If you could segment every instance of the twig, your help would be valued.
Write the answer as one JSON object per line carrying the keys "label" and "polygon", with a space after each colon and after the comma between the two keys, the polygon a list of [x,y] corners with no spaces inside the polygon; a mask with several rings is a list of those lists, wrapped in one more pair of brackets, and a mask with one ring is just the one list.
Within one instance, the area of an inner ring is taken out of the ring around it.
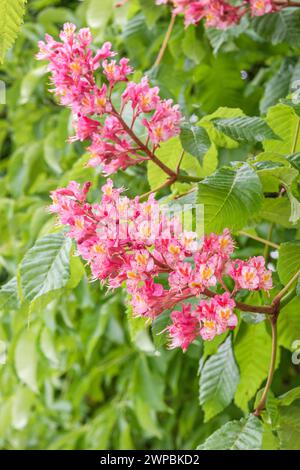
{"label": "twig", "polygon": [[[264,255],[264,256],[266,263],[267,263],[269,256],[270,248],[269,250],[270,246],[269,244],[265,244]],[[274,226],[274,223],[271,223],[269,229],[267,238],[268,242],[271,242]]]}
{"label": "twig", "polygon": [[290,288],[296,281],[300,275],[300,271],[299,269],[286,285],[277,295],[274,299],[272,303],[276,305],[281,303],[280,302],[281,300],[288,291]]}
{"label": "twig", "polygon": [[157,158],[153,152],[144,144],[127,124],[113,106],[112,107],[112,114],[117,118],[124,129],[131,138],[138,146],[141,150],[145,152],[149,160],[150,159],[151,160],[158,166],[167,174],[172,178],[177,177],[176,173],[167,166]]}
{"label": "twig", "polygon": [[158,67],[163,57],[165,52],[175,23],[176,15],[172,14],[170,22],[165,36],[161,47],[157,57],[154,63],[154,67]]}
{"label": "twig", "polygon": [[239,234],[247,237],[264,244],[274,248],[277,249],[281,248],[280,247],[279,245],[274,243],[269,240],[265,239],[255,235],[249,234],[249,233],[244,231],[240,231]]}

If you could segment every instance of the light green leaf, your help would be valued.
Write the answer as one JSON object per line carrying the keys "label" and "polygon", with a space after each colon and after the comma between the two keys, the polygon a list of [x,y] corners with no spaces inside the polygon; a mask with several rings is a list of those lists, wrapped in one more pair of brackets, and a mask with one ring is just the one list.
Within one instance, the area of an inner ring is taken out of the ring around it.
{"label": "light green leaf", "polygon": [[[203,159],[203,163],[202,167],[196,158],[186,152],[179,167],[193,176],[197,176],[202,177],[204,172],[205,176],[215,169],[217,163],[216,158],[216,149],[212,146],[211,146]],[[183,149],[179,137],[175,137],[161,144],[160,148],[156,152],[156,156],[171,169],[175,171],[180,157],[182,155]],[[147,167],[148,169],[148,181],[151,189],[156,189],[167,180],[168,176],[155,164],[150,160]]]}
{"label": "light green leaf", "polygon": [[196,449],[201,450],[260,450],[262,445],[262,436],[263,430],[261,422],[257,417],[251,415],[246,418],[243,418],[239,421],[231,421],[222,426],[221,428],[216,431],[201,445]]}
{"label": "light green leaf", "polygon": [[210,140],[206,131],[203,127],[199,126],[191,125],[187,123],[183,125],[182,124],[180,138],[183,149],[187,152],[196,157],[201,164],[203,163],[203,159],[205,155],[208,151],[211,145]]}
{"label": "light green leaf", "polygon": [[276,135],[268,125],[262,118],[256,117],[241,116],[241,117],[232,118],[226,119],[217,119],[213,121],[213,122],[217,129],[236,141],[245,142],[261,142],[268,139],[277,139]]}
{"label": "light green leaf", "polygon": [[278,438],[273,431],[271,425],[266,423],[263,423],[263,435],[262,450],[279,450],[280,446],[280,443]]}
{"label": "light green leaf", "polygon": [[57,366],[59,362],[55,348],[53,336],[47,327],[44,327],[41,334],[40,339],[40,346],[42,351],[46,358],[52,362],[54,366]]}
{"label": "light green leaf", "polygon": [[15,350],[14,358],[16,371],[19,378],[22,382],[26,384],[29,388],[35,392],[39,391],[38,390],[37,381],[37,366],[38,356],[36,344],[36,336],[31,330],[27,329],[22,332],[17,342]]}
{"label": "light green leaf", "polygon": [[282,225],[284,227],[292,229],[293,225],[290,221],[291,213],[291,205],[289,199],[284,197],[279,198],[265,198],[260,212],[259,216],[268,221],[273,223]]}
{"label": "light green leaf", "polygon": [[300,268],[300,241],[296,241],[283,243],[280,246],[279,253],[279,257],[277,265],[277,268],[280,280],[282,283],[284,285],[290,281],[290,280]]}
{"label": "light green leaf", "polygon": [[279,409],[280,413],[278,433],[281,445],[282,450],[300,450],[300,411],[299,407],[293,406],[288,407],[280,407]]}
{"label": "light green leaf", "polygon": [[297,387],[290,390],[284,394],[280,395],[277,399],[278,402],[280,406],[288,406],[292,404],[295,400],[299,400],[300,398],[300,387]]}
{"label": "light green leaf", "polygon": [[198,184],[198,203],[204,204],[205,218],[205,229],[206,233],[213,232],[221,232],[224,228],[229,227],[234,231],[239,229],[245,226],[250,217],[254,215],[260,208],[263,198],[261,182],[255,171],[246,163],[233,168],[229,167],[223,167],[207,178]]}
{"label": "light green leaf", "polygon": [[106,26],[113,14],[114,5],[111,0],[89,0],[86,16],[87,25],[97,31],[97,32],[101,39],[103,38],[104,32]]}
{"label": "light green leaf", "polygon": [[199,124],[206,129],[208,134],[210,138],[217,146],[227,148],[236,148],[239,144],[234,140],[228,136],[223,133],[214,126],[214,120],[218,119],[227,118],[234,118],[244,116],[244,114],[242,110],[238,108],[231,108],[221,107],[211,114],[205,116],[200,120]]}
{"label": "light green leaf", "polygon": [[239,379],[239,372],[234,359],[231,342],[231,337],[229,336],[223,344],[219,348],[217,354],[212,355],[205,363],[201,371],[200,382],[200,402],[205,414],[205,421],[207,421],[220,412],[229,405],[233,398]]}
{"label": "light green leaf", "polygon": [[235,403],[244,411],[248,411],[248,402],[255,394],[268,374],[270,356],[271,352],[271,339],[266,330],[264,322],[254,325],[250,325],[243,322],[239,329],[234,348],[236,360],[240,370],[240,381],[237,388],[235,396]]}
{"label": "light green leaf", "polygon": [[38,240],[35,244],[26,254],[21,264],[20,272],[21,276],[21,284],[24,295],[26,299],[32,301],[47,293],[65,287],[68,281],[70,274],[70,260],[69,260],[71,245],[71,240],[62,233],[56,233],[44,237]]}
{"label": "light green leaf", "polygon": [[34,395],[31,390],[23,386],[18,388],[16,393],[13,398],[12,411],[12,424],[15,429],[20,430],[25,428],[28,422],[30,415],[30,410],[34,400]]}
{"label": "light green leaf", "polygon": [[23,20],[25,9],[26,0],[1,0],[0,5],[0,62],[2,63],[4,59],[5,55],[7,51],[14,43]]}
{"label": "light green leaf", "polygon": [[295,137],[299,131],[298,125],[299,121],[299,117],[297,116],[292,108],[283,104],[279,104],[270,108],[269,108],[266,119],[267,123],[271,127],[275,134],[281,138],[281,140],[268,140],[264,142],[264,147],[265,151],[274,152],[283,155],[288,155],[295,152],[300,151],[300,138],[295,141]]}
{"label": "light green leaf", "polygon": [[2,286],[1,285],[0,294],[0,308],[17,308],[19,304],[18,290],[17,279],[18,278],[14,277],[7,282],[7,283]]}
{"label": "light green leaf", "polygon": [[282,346],[291,351],[293,350],[293,343],[300,339],[300,317],[299,313],[300,309],[300,300],[296,297],[291,301],[282,309],[278,318],[278,343]]}

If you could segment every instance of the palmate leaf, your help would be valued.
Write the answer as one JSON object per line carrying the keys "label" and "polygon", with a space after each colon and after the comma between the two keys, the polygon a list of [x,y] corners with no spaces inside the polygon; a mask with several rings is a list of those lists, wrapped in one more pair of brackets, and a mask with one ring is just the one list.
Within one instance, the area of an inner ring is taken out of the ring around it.
{"label": "palmate leaf", "polygon": [[38,240],[35,244],[26,254],[21,264],[20,270],[22,290],[26,299],[30,301],[34,300],[49,292],[62,288],[67,285],[70,275],[70,260],[71,240],[65,237],[63,233],[55,233],[44,237]]}
{"label": "palmate leaf", "polygon": [[263,119],[259,117],[240,116],[240,117],[231,118],[227,119],[215,119],[214,124],[217,128],[219,130],[233,139],[238,141],[245,142],[261,142],[268,139],[277,139],[277,136]]}
{"label": "palmate leaf", "polygon": [[0,5],[0,63],[2,63],[4,59],[5,55],[7,51],[13,44],[17,36],[20,27],[22,22],[25,11],[25,5],[27,0],[1,0]]}
{"label": "palmate leaf", "polygon": [[259,419],[253,415],[251,415],[246,418],[243,418],[239,421],[231,421],[222,426],[221,428],[216,431],[201,445],[196,449],[201,450],[260,450],[262,445],[263,428]]}
{"label": "palmate leaf", "polygon": [[198,185],[198,203],[204,204],[205,222],[205,230],[207,233],[212,232],[220,232],[226,227],[230,226],[232,230],[237,230],[245,226],[249,218],[257,212],[260,208],[263,198],[262,188],[260,180],[255,171],[246,163],[232,167],[224,167],[209,176]]}
{"label": "palmate leaf", "polygon": [[219,347],[218,352],[210,357],[205,363],[201,371],[200,382],[200,403],[205,413],[205,421],[207,421],[220,412],[229,405],[233,398],[239,379],[239,372],[236,365],[232,349],[231,339],[230,335],[223,344]]}

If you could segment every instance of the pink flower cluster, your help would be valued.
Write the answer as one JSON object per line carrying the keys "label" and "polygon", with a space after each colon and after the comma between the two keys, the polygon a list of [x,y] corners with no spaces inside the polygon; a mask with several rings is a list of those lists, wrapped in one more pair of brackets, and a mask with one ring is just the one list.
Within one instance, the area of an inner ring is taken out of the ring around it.
{"label": "pink flower cluster", "polygon": [[[119,62],[112,58],[117,54],[111,48],[111,44],[107,41],[94,55],[91,48],[92,36],[88,28],[80,29],[76,35],[76,26],[67,22],[60,34],[61,41],[55,41],[50,35],[46,35],[45,41],[39,41],[39,47],[40,51],[37,55],[38,60],[49,60],[49,69],[54,87],[51,91],[58,95],[61,105],[71,107],[76,134],[70,140],[90,140],[89,150],[91,154],[90,165],[96,166],[100,165],[106,174],[111,174],[119,169],[123,169],[150,159],[160,142],[167,140],[180,132],[181,113],[178,105],[173,105],[172,100],[162,100],[159,96],[159,87],[150,88],[147,77],[142,78],[140,83],[128,82],[128,77],[133,71],[127,58],[121,58]],[[112,102],[112,93],[116,85],[122,82],[127,83],[121,99],[120,110],[116,109]],[[137,120],[145,129],[146,138],[139,137],[134,130]],[[99,69],[102,73],[103,82],[99,88],[96,74]],[[123,116],[126,107],[127,115],[131,114],[129,121]]]}
{"label": "pink flower cluster", "polygon": [[233,3],[223,0],[156,0],[157,5],[171,3],[173,6],[173,14],[183,14],[185,19],[185,25],[197,24],[204,18],[206,27],[212,27],[220,29],[225,29],[239,22],[244,15],[250,12],[251,16],[261,16],[267,13],[277,11],[280,6],[276,5],[276,1],[270,0],[244,0],[239,3],[235,2]]}
{"label": "pink flower cluster", "polygon": [[[211,340],[216,335],[235,327],[237,319],[233,312],[235,305],[233,297],[239,289],[259,290],[268,290],[272,288],[271,272],[266,270],[263,257],[257,257],[246,261],[229,259],[234,250],[234,244],[228,229],[220,235],[212,234],[206,237],[199,243],[196,232],[184,231],[177,217],[167,215],[152,194],[146,202],[141,202],[138,197],[132,200],[122,194],[124,189],[115,189],[110,179],[102,188],[103,197],[100,204],[91,204],[86,201],[86,196],[91,184],[87,183],[82,188],[75,182],[71,182],[68,187],[56,190],[52,194],[53,203],[49,210],[59,215],[60,222],[69,227],[68,236],[76,240],[78,252],[90,266],[93,278],[106,282],[109,288],[126,287],[130,297],[130,302],[135,315],[153,318],[181,303],[182,311],[175,311],[171,314],[172,324],[168,328],[172,347],[180,346],[184,351],[198,334],[204,339]],[[190,304],[183,303],[193,297],[200,297],[200,302],[193,312]],[[236,284],[232,292],[227,289],[224,280],[230,276]],[[225,292],[220,296],[213,290],[218,288]]]}

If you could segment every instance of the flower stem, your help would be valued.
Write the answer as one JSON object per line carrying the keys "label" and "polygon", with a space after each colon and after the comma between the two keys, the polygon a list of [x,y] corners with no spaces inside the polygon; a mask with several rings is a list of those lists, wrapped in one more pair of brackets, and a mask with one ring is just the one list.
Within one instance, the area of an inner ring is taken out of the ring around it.
{"label": "flower stem", "polygon": [[166,187],[167,187],[173,184],[174,182],[176,180],[171,178],[167,180],[162,184],[154,189],[147,192],[140,196],[140,200],[142,200],[146,198],[152,194],[153,193],[155,193]]}
{"label": "flower stem", "polygon": [[159,52],[157,57],[154,63],[154,67],[158,67],[163,57],[165,52],[170,38],[172,33],[173,28],[175,23],[176,15],[172,14],[170,22],[165,36]]}
{"label": "flower stem", "polygon": [[[269,258],[270,246],[269,244],[265,244],[264,255],[264,257],[267,264]],[[274,223],[271,223],[269,228],[267,240],[269,242],[271,242],[274,226]]]}
{"label": "flower stem", "polygon": [[296,281],[300,275],[300,271],[299,269],[286,285],[277,295],[274,299],[273,302],[274,305],[280,304],[281,303],[281,299],[283,299],[284,295],[287,293],[290,288]]}
{"label": "flower stem", "polygon": [[276,248],[274,249],[279,249],[280,247],[279,245],[274,243],[267,239],[262,238],[258,236],[250,234],[249,233],[244,231],[240,231],[239,234],[243,236],[245,236],[259,242],[271,247]]}
{"label": "flower stem", "polygon": [[271,324],[272,336],[272,346],[271,357],[268,375],[267,381],[260,401],[254,413],[255,416],[259,416],[261,412],[265,407],[268,394],[272,383],[275,370],[276,357],[277,349],[277,315],[276,315],[270,319]]}
{"label": "flower stem", "polygon": [[158,159],[155,155],[139,138],[134,132],[127,124],[121,116],[115,109],[112,105],[112,113],[119,121],[122,126],[126,132],[131,138],[146,155],[147,155],[148,159],[152,160],[156,165],[160,167],[162,171],[163,171],[171,178],[176,179],[177,175],[175,172]]}

